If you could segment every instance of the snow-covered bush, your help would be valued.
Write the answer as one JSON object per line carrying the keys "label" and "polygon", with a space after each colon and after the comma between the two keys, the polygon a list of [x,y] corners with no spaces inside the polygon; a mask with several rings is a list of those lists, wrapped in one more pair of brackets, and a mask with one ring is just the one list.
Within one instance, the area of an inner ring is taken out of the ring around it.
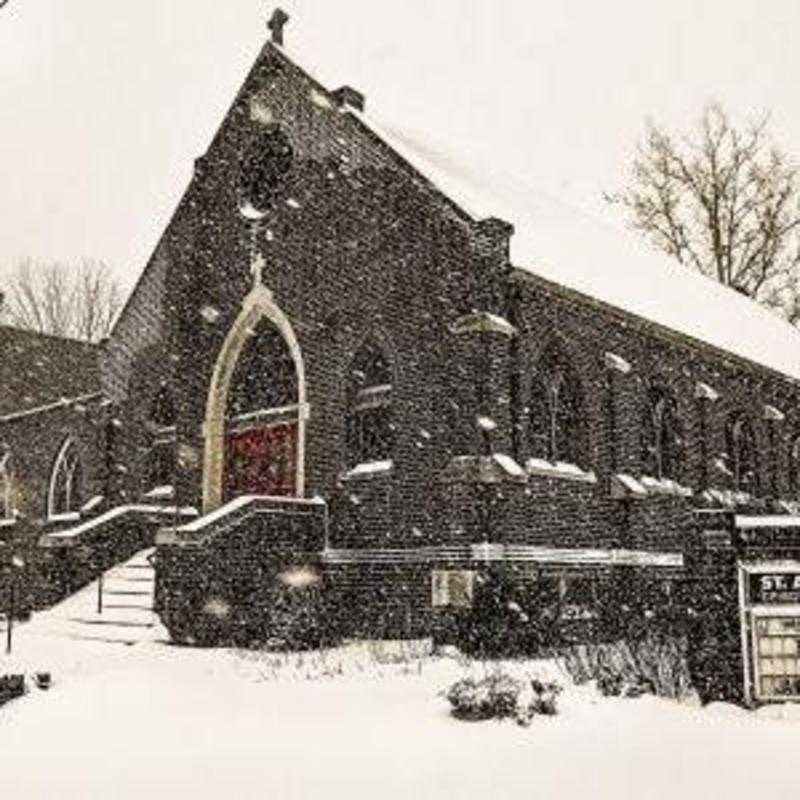
{"label": "snow-covered bush", "polygon": [[555,682],[551,682],[543,683],[537,679],[532,679],[531,686],[534,697],[530,704],[530,708],[533,713],[551,716],[558,714],[557,705],[557,698],[564,688]]}
{"label": "snow-covered bush", "polygon": [[451,705],[453,715],[458,718],[475,720],[491,718],[492,714],[488,701],[488,692],[480,690],[478,682],[471,678],[463,678],[452,685],[446,694],[447,699]]}
{"label": "snow-covered bush", "polygon": [[445,695],[451,705],[453,715],[460,719],[470,720],[503,719],[515,718],[520,725],[528,725],[536,714],[551,715],[557,714],[556,698],[562,689],[557,683],[543,683],[536,679],[531,680],[528,692],[524,682],[505,673],[499,672],[479,680],[469,677],[461,679],[452,685]]}
{"label": "snow-covered bush", "polygon": [[477,680],[468,677],[454,683],[447,692],[446,696],[452,707],[452,714],[460,719],[479,720],[494,718],[502,719],[513,716],[517,712],[518,699],[523,687],[521,682],[507,675],[501,673]]}

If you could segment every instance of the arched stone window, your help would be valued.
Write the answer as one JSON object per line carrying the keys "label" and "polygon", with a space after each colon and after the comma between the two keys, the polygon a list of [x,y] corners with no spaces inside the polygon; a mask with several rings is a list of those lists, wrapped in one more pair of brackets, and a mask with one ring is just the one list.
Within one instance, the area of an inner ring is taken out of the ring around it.
{"label": "arched stone window", "polygon": [[0,520],[13,519],[14,515],[13,480],[12,460],[10,451],[6,450],[0,457]]}
{"label": "arched stone window", "polygon": [[753,495],[758,494],[759,486],[757,456],[755,438],[752,426],[747,417],[740,413],[734,415],[730,418],[726,427],[727,453],[727,465],[730,472],[734,487],[738,491],[743,491]]}
{"label": "arched stone window", "polygon": [[51,477],[48,499],[48,517],[78,511],[83,503],[83,471],[77,448],[73,440],[68,438],[63,444],[56,459]]}
{"label": "arched stone window", "polygon": [[645,474],[660,479],[678,480],[680,478],[682,455],[682,432],[675,399],[665,387],[658,385],[652,385],[647,389],[644,407],[642,426],[642,469]]}
{"label": "arched stone window", "polygon": [[226,453],[225,494],[227,499],[243,494],[257,494],[279,496],[295,496],[298,450],[299,395],[297,369],[291,352],[282,334],[269,319],[263,317],[251,328],[249,339],[243,349],[232,374],[226,409]]}
{"label": "arched stone window", "polygon": [[546,350],[540,358],[533,372],[529,408],[529,443],[532,456],[552,462],[564,462],[583,467],[585,459],[583,439],[582,398],[579,384],[569,362],[557,348],[551,347]]}
{"label": "arched stone window", "polygon": [[176,421],[177,417],[172,391],[166,382],[162,381],[150,405],[147,422],[147,427],[151,436],[151,443],[145,459],[144,474],[144,482],[148,490],[164,489],[173,485],[175,466]]}
{"label": "arched stone window", "polygon": [[361,346],[353,359],[348,377],[348,408],[345,422],[346,434],[346,464],[349,469],[361,464],[392,461],[395,439],[391,405],[392,383],[391,366],[382,347],[371,338]]}

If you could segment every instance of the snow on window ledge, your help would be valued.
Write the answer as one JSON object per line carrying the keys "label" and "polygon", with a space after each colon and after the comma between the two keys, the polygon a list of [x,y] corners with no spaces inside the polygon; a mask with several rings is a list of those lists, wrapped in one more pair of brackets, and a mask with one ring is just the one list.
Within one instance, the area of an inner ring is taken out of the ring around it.
{"label": "snow on window ledge", "polygon": [[647,490],[648,494],[655,495],[660,494],[677,496],[682,497],[692,497],[693,491],[691,488],[683,486],[674,480],[666,478],[658,479],[651,476],[644,475],[639,478],[640,484]]}
{"label": "snow on window ledge", "polygon": [[597,482],[596,474],[592,471],[586,471],[574,464],[563,462],[550,462],[543,459],[535,458],[530,458],[526,463],[526,467],[528,474],[533,476],[548,477],[571,480],[593,484]]}
{"label": "snow on window ledge", "polygon": [[0,528],[8,528],[14,526],[17,522],[17,518],[15,517],[6,518],[0,519]]}
{"label": "snow on window ledge", "polygon": [[151,489],[142,496],[149,499],[172,499],[174,496],[174,489],[172,485],[160,485],[162,486],[157,486]]}
{"label": "snow on window ledge", "polygon": [[344,473],[343,479],[367,477],[390,473],[393,471],[393,460],[384,460],[360,463]]}
{"label": "snow on window ledge", "polygon": [[80,512],[74,511],[69,512],[65,512],[48,516],[46,522],[50,524],[79,521],[81,517]]}
{"label": "snow on window ledge", "polygon": [[701,499],[714,505],[732,509],[739,505],[748,505],[752,500],[752,495],[746,492],[730,490],[708,489],[700,495]]}

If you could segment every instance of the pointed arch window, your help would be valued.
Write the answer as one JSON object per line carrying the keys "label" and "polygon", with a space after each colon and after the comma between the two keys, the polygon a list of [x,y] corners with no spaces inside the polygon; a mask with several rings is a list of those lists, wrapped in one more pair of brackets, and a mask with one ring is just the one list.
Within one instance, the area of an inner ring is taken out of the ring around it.
{"label": "pointed arch window", "polygon": [[346,464],[349,470],[361,464],[391,462],[395,443],[395,433],[392,418],[392,373],[390,364],[382,347],[373,340],[367,340],[357,352],[352,362],[348,377],[348,407],[345,424],[346,430]]}
{"label": "pointed arch window", "polygon": [[151,442],[145,458],[144,481],[149,493],[171,489],[173,484],[175,467],[176,427],[177,416],[173,394],[166,381],[162,381],[150,404],[147,426],[151,434]]}
{"label": "pointed arch window", "polygon": [[759,487],[757,458],[754,431],[750,422],[743,414],[737,414],[729,419],[726,430],[727,448],[727,465],[731,475],[734,487],[738,491],[746,492],[757,496]]}
{"label": "pointed arch window", "polygon": [[77,447],[72,439],[67,439],[63,444],[55,463],[51,478],[48,502],[48,516],[52,517],[78,511],[83,503],[83,471]]}
{"label": "pointed arch window", "polygon": [[550,348],[540,357],[532,377],[530,404],[529,442],[532,457],[554,462],[564,462],[584,467],[582,401],[579,383],[569,362],[556,348]]}
{"label": "pointed arch window", "polygon": [[13,477],[12,460],[10,451],[6,451],[0,457],[0,520],[9,520],[14,518]]}
{"label": "pointed arch window", "polygon": [[290,351],[282,335],[268,319],[262,318],[249,332],[249,340],[238,361],[232,376],[228,399],[227,415],[230,420],[238,420],[257,415],[266,410],[295,410],[298,402],[298,384],[297,369]]}
{"label": "pointed arch window", "polygon": [[277,327],[264,316],[248,332],[249,339],[237,362],[232,375],[227,401],[225,494],[227,499],[244,494],[255,494],[271,496],[294,496],[298,485],[298,451],[300,411],[298,370],[286,340]]}
{"label": "pointed arch window", "polygon": [[644,473],[658,479],[667,479],[676,480],[680,478],[682,458],[682,434],[676,399],[664,386],[652,385],[647,391],[644,410],[643,427],[642,467]]}

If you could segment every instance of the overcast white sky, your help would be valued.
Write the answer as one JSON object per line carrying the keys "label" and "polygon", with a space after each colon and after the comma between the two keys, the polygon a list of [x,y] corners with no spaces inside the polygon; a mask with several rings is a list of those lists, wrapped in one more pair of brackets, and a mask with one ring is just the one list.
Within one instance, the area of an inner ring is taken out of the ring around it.
{"label": "overcast white sky", "polygon": [[[332,88],[347,82],[365,92],[369,109],[385,122],[429,134],[480,159],[494,158],[499,166],[577,205],[601,209],[600,192],[617,187],[647,115],[681,128],[694,121],[706,100],[719,99],[737,116],[769,108],[779,142],[793,155],[800,154],[800,104],[798,100],[800,5],[796,0],[605,0],[501,0],[281,0],[292,18],[286,30],[287,50]],[[204,151],[267,35],[264,23],[274,4],[254,0],[10,0],[0,11],[0,279],[23,255],[44,259],[102,258],[109,262],[128,288],[140,272],[190,177],[193,160]]]}

